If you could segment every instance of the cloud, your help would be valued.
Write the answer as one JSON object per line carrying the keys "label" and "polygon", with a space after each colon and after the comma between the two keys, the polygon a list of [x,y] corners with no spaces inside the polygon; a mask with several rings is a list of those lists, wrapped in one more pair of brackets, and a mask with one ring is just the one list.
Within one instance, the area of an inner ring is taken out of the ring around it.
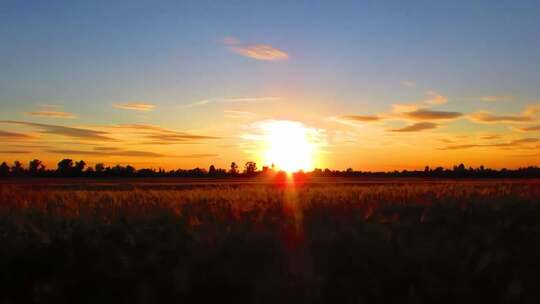
{"label": "cloud", "polygon": [[242,119],[249,118],[254,116],[254,113],[245,111],[229,110],[224,110],[223,113],[224,113],[224,117],[229,118],[238,119]]}
{"label": "cloud", "polygon": [[487,140],[499,139],[502,136],[498,135],[483,135],[485,136],[481,136],[480,139]]}
{"label": "cloud", "polygon": [[261,45],[238,46],[230,47],[230,50],[237,53],[242,55],[248,57],[258,60],[267,61],[281,61],[286,60],[289,58],[288,54],[284,52],[269,45],[265,45],[259,44]]}
{"label": "cloud", "polygon": [[106,147],[100,146],[98,147],[94,147],[94,150],[99,151],[117,151],[121,150],[120,148],[116,147]]}
{"label": "cloud", "polygon": [[495,95],[493,96],[483,96],[479,98],[481,101],[488,102],[507,101],[515,101],[517,97],[513,96]]}
{"label": "cloud", "polygon": [[486,111],[481,111],[469,115],[470,119],[477,122],[491,123],[502,122],[528,122],[533,121],[533,117],[522,115],[496,115]]}
{"label": "cloud", "polygon": [[485,145],[473,144],[465,144],[461,145],[454,145],[441,148],[438,150],[454,150],[465,149],[477,147],[482,147]]}
{"label": "cloud", "polygon": [[496,123],[505,122],[514,123],[529,122],[538,121],[537,116],[540,112],[540,103],[535,103],[529,105],[525,107],[521,114],[506,114],[500,115],[496,114],[486,111],[480,111],[469,115],[470,119],[477,122],[488,123]]}
{"label": "cloud", "polygon": [[150,141],[144,144],[171,144],[192,142],[196,141],[205,140],[210,140],[221,139],[221,137],[205,135],[194,134],[185,132],[181,132],[167,129],[152,125],[140,124],[130,124],[126,125],[118,125],[114,128],[119,128],[126,129],[134,131],[143,136]]}
{"label": "cloud", "polygon": [[520,129],[523,131],[540,131],[540,125],[535,126],[527,127]]}
{"label": "cloud", "polygon": [[281,99],[278,97],[274,97],[270,96],[268,97],[251,97],[229,98],[215,98],[202,100],[198,101],[182,106],[183,107],[191,107],[202,106],[214,103],[224,103],[222,104],[229,103],[259,103],[276,101]]}
{"label": "cloud", "polygon": [[446,104],[449,100],[444,96],[438,93],[433,91],[427,91],[426,93],[427,99],[418,102],[408,103],[398,103],[392,105],[392,112],[394,113],[413,112],[419,110],[425,110],[426,108],[430,108],[436,105]]}
{"label": "cloud", "polygon": [[115,139],[108,137],[109,133],[102,131],[87,129],[55,125],[35,123],[30,122],[18,121],[4,120],[0,122],[0,123],[9,124],[21,125],[29,127],[37,128],[40,132],[45,134],[60,135],[69,137],[77,139],[94,140],[107,141],[115,141]]}
{"label": "cloud", "polygon": [[444,96],[441,95],[436,92],[432,91],[425,92],[428,97],[428,99],[424,102],[431,105],[439,105],[446,104],[448,101],[448,99]]}
{"label": "cloud", "polygon": [[73,119],[77,116],[71,113],[59,111],[35,111],[33,112],[26,112],[25,114],[33,116],[44,117],[62,118],[67,119]]}
{"label": "cloud", "polygon": [[51,153],[67,155],[81,155],[101,157],[135,157],[158,158],[164,157],[175,158],[199,158],[212,157],[219,156],[216,154],[198,154],[176,155],[165,155],[160,153],[144,151],[130,150],[101,151],[74,150],[52,149],[47,152]]}
{"label": "cloud", "polygon": [[375,115],[345,115],[340,117],[341,119],[359,122],[372,122],[381,120],[381,118],[379,116]]}
{"label": "cloud", "polygon": [[236,53],[253,59],[265,61],[281,61],[286,60],[290,57],[287,53],[274,47],[270,45],[264,44],[258,44],[250,45],[241,43],[237,38],[231,37],[225,37],[222,41],[226,46],[227,44],[229,50]]}
{"label": "cloud", "polygon": [[491,147],[514,148],[523,148],[530,144],[540,142],[540,139],[534,138],[523,138],[521,139],[513,140],[509,142],[505,142],[489,144],[471,144],[453,145],[441,148],[439,150],[454,150],[474,148],[485,147]]}
{"label": "cloud", "polygon": [[165,157],[165,155],[159,153],[142,151],[130,150],[106,151],[96,151],[74,150],[51,149],[46,151],[53,153],[67,155],[77,155],[100,156],[105,157],[110,156],[114,156],[135,157]]}
{"label": "cloud", "polygon": [[206,154],[203,153],[199,154],[191,154],[175,156],[177,158],[203,158],[212,157],[216,157],[219,155],[217,154]]}
{"label": "cloud", "polygon": [[0,139],[7,139],[22,140],[35,139],[35,137],[31,135],[20,133],[13,132],[3,131],[0,130]]}
{"label": "cloud", "polygon": [[389,130],[387,131],[396,132],[415,132],[432,129],[436,128],[438,125],[434,123],[428,122],[419,122],[421,123],[416,123],[402,128]]}
{"label": "cloud", "polygon": [[33,153],[29,151],[17,150],[3,150],[5,151],[0,151],[0,154],[28,154]]}
{"label": "cloud", "polygon": [[133,103],[114,104],[113,107],[120,109],[130,110],[141,111],[151,111],[155,108],[154,104],[139,102],[131,102]]}
{"label": "cloud", "polygon": [[62,108],[65,106],[58,104],[42,103],[41,104],[37,104],[37,106],[42,108],[45,109],[57,109]]}
{"label": "cloud", "polygon": [[409,80],[403,80],[401,82],[400,80],[400,84],[403,86],[408,87],[414,87],[416,86],[416,82]]}
{"label": "cloud", "polygon": [[418,120],[443,120],[454,119],[459,117],[463,115],[463,114],[459,112],[437,111],[423,109],[419,109],[417,110],[403,113],[403,116],[413,119]]}

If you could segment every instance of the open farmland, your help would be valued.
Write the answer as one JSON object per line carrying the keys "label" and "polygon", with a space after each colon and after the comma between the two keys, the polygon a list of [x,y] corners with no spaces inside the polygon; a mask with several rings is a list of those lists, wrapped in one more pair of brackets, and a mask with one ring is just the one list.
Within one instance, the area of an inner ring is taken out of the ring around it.
{"label": "open farmland", "polygon": [[176,301],[199,302],[210,300],[224,300],[245,303],[307,302],[316,303],[415,303],[438,302],[537,303],[540,296],[540,180],[318,179],[295,184],[276,184],[268,180],[205,180],[151,179],[127,180],[49,179],[24,181],[11,179],[0,182],[0,287],[0,302],[13,303],[65,303],[84,302],[147,303]]}

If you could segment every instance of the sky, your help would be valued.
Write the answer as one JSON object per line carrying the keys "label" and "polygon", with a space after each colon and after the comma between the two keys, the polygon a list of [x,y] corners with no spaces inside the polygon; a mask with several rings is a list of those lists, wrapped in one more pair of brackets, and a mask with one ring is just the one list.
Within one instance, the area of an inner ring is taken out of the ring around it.
{"label": "sky", "polygon": [[0,6],[0,160],[26,162],[37,157],[53,169],[61,158],[83,159],[90,163],[131,164],[137,167],[187,168],[215,166],[227,168],[231,162],[256,161],[260,166],[269,165],[267,131],[280,122],[301,127],[312,148],[312,167],[341,169],[374,170],[423,169],[425,165],[446,167],[461,163],[471,166],[505,167],[512,168],[540,164],[540,1],[135,1],[28,1],[2,0]]}

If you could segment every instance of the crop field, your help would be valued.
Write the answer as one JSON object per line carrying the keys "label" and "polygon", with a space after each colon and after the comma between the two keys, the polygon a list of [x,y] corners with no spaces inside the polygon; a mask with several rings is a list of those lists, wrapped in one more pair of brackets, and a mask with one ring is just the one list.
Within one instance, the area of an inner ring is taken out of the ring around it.
{"label": "crop field", "polygon": [[251,181],[129,180],[3,180],[0,187],[0,303],[160,303],[179,302],[196,303],[213,301],[239,303],[540,303],[540,180],[415,180],[409,179],[365,180],[343,179],[313,181],[302,184],[293,184]]}

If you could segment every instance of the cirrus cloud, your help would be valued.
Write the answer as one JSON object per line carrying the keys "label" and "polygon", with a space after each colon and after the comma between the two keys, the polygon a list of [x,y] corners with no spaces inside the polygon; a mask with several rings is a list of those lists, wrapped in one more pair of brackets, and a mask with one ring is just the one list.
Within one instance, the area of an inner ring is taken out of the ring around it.
{"label": "cirrus cloud", "polygon": [[540,131],[540,125],[535,126],[527,127],[520,129],[523,131]]}
{"label": "cirrus cloud", "polygon": [[381,117],[380,117],[376,115],[345,115],[340,117],[341,119],[359,122],[372,122],[381,120]]}
{"label": "cirrus cloud", "polygon": [[439,124],[428,122],[420,122],[401,128],[388,130],[388,131],[393,132],[415,132],[427,130],[437,128]]}
{"label": "cirrus cloud", "polygon": [[59,118],[69,119],[73,119],[77,117],[75,114],[61,111],[34,111],[32,112],[27,112],[25,113],[26,115],[42,117]]}
{"label": "cirrus cloud", "polygon": [[430,110],[424,109],[419,109],[417,110],[403,113],[403,116],[416,120],[445,120],[460,118],[463,114],[459,112],[441,111]]}
{"label": "cirrus cloud", "polygon": [[129,102],[131,103],[114,104],[113,107],[120,109],[128,110],[141,111],[153,111],[156,105],[152,104],[143,102]]}
{"label": "cirrus cloud", "polygon": [[0,131],[0,139],[7,140],[5,139],[14,140],[25,140],[32,139],[36,138],[34,136],[22,133],[11,132],[5,131]]}
{"label": "cirrus cloud", "polygon": [[540,140],[536,138],[521,138],[523,139],[518,139],[507,142],[503,142],[488,144],[468,144],[454,145],[443,147],[438,150],[457,150],[475,148],[488,148],[493,147],[509,149],[520,149],[531,148],[535,149],[537,147],[531,147],[530,144],[534,144],[540,142]]}
{"label": "cirrus cloud", "polygon": [[56,125],[35,123],[22,121],[2,120],[0,123],[6,124],[19,125],[38,129],[40,133],[55,135],[60,135],[77,139],[91,140],[106,141],[115,141],[115,139],[109,137],[110,133],[102,131],[95,130],[82,128],[72,127]]}
{"label": "cirrus cloud", "polygon": [[233,52],[253,59],[265,61],[281,61],[286,60],[290,57],[286,52],[267,44],[256,44],[250,45],[241,43],[238,38],[232,37],[226,37],[222,39],[223,43],[228,46],[228,49]]}

